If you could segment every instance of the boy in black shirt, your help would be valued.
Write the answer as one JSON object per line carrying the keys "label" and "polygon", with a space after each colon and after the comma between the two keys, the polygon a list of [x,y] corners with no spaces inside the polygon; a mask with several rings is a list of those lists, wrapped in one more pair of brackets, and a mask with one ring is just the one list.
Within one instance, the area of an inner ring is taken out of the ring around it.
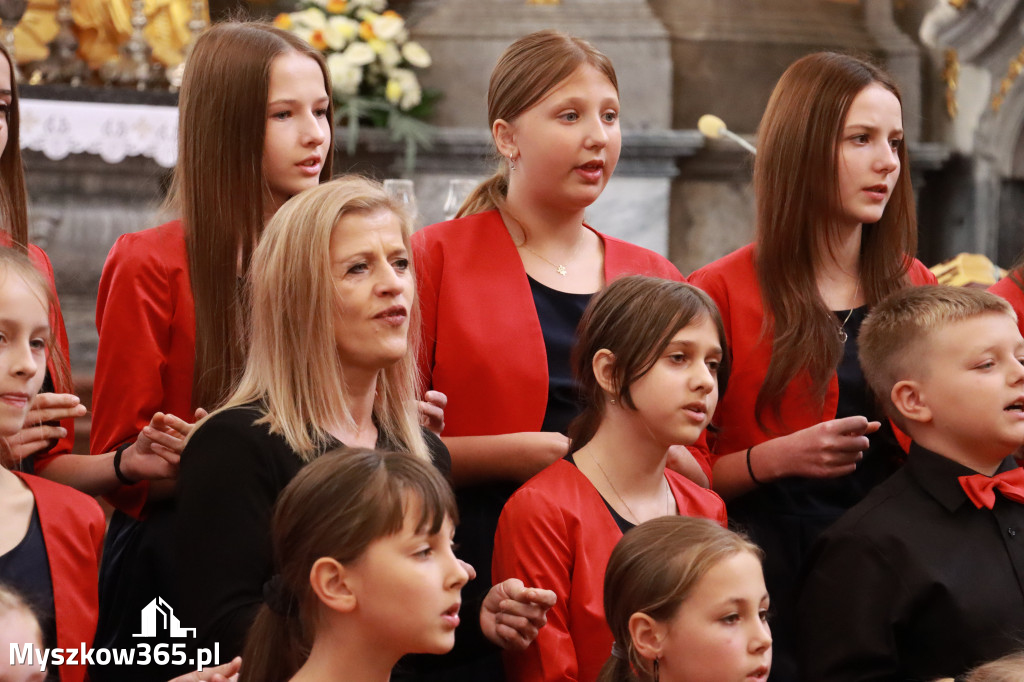
{"label": "boy in black shirt", "polygon": [[1024,345],[1010,304],[985,291],[934,286],[905,289],[878,304],[866,319],[860,332],[859,351],[865,377],[895,423],[914,439],[906,465],[857,504],[823,535],[811,553],[798,611],[800,655],[804,679],[811,681],[929,680],[960,675],[973,666],[1009,653],[1024,643],[1024,472],[1011,456],[1024,442]]}

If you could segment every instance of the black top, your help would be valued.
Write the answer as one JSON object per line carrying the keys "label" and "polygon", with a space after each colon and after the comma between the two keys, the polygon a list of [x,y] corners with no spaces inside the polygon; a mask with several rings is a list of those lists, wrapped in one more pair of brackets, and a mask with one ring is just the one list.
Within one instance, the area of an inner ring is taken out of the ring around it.
{"label": "black top", "polygon": [[[959,676],[971,667],[1017,650],[1024,639],[1024,506],[997,494],[994,510],[978,509],[966,497],[957,479],[974,471],[914,444],[905,467],[880,485],[821,536],[810,556],[798,613],[798,635],[803,678],[814,682],[925,680]],[[1017,466],[1009,456],[998,469],[1003,472]]]}
{"label": "black top", "polygon": [[747,533],[765,551],[764,572],[773,607],[773,682],[791,682],[797,678],[795,646],[795,623],[796,599],[804,557],[818,536],[871,490],[894,472],[903,454],[888,423],[872,400],[858,360],[858,340],[860,327],[868,311],[867,305],[848,311],[834,311],[837,321],[848,335],[837,370],[838,394],[836,418],[858,415],[883,422],[882,429],[869,437],[870,445],[853,473],[837,478],[811,478],[791,477],[768,483],[730,502],[728,506],[730,523]]}
{"label": "black top", "polygon": [[[179,564],[182,624],[197,628],[198,646],[211,648],[219,642],[222,662],[242,653],[245,635],[263,600],[263,584],[273,575],[270,527],[273,507],[279,494],[305,464],[280,434],[271,434],[267,425],[253,423],[264,414],[253,404],[216,413],[194,432],[181,457],[176,518],[176,540],[178,556],[188,558]],[[451,464],[449,451],[434,434],[423,431],[435,466],[448,477]],[[323,452],[344,445],[336,440],[325,447]],[[378,442],[379,448],[394,449],[390,443]]]}
{"label": "black top", "polygon": [[[601,494],[601,498],[617,526],[623,534],[636,527],[637,525],[627,520],[618,513],[605,498]],[[574,466],[578,467],[574,459],[573,454],[569,454],[563,458]]]}
{"label": "black top", "polygon": [[56,645],[56,629],[53,590],[48,559],[37,507],[34,506],[26,534],[16,546],[6,553],[0,556],[0,581],[21,595],[39,619],[43,635],[43,647],[48,648]]}
{"label": "black top", "polygon": [[581,411],[578,387],[574,379],[571,364],[571,353],[576,340],[576,331],[583,314],[593,294],[569,293],[550,288],[532,278],[528,278],[539,320],[546,351],[549,379],[547,404],[541,431],[567,433],[569,424]]}

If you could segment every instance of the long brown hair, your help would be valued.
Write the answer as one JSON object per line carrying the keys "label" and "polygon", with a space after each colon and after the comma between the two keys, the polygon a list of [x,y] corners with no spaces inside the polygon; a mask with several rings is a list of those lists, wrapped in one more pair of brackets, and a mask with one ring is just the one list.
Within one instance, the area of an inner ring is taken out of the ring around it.
{"label": "long brown hair", "polygon": [[[312,188],[288,200],[270,221],[253,257],[247,280],[249,307],[249,351],[241,381],[226,407],[259,401],[266,415],[259,421],[270,425],[271,432],[280,433],[298,455],[308,462],[330,442],[329,428],[343,418],[351,423],[343,361],[337,350],[335,320],[337,302],[330,255],[330,237],[347,215],[387,210],[399,219],[406,248],[410,250],[411,218],[379,183],[351,174]],[[425,459],[429,458],[418,420],[416,405],[415,346],[420,319],[419,306],[414,298],[409,310],[410,346],[404,358],[380,372],[374,404],[374,418],[385,441]]]}
{"label": "long brown hair", "polygon": [[[586,41],[555,30],[548,29],[535,32],[518,39],[505,50],[493,70],[490,79],[488,93],[488,126],[500,119],[510,122],[537,103],[552,89],[568,77],[581,65],[591,65],[607,77],[618,92],[617,78],[611,60]],[[496,173],[480,184],[464,202],[456,216],[460,217],[503,207],[508,190],[509,168],[507,160],[502,158]]]}
{"label": "long brown hair", "polygon": [[241,682],[278,682],[292,678],[309,654],[316,633],[318,600],[309,583],[312,566],[321,557],[331,557],[344,565],[356,560],[374,540],[400,532],[407,512],[418,513],[417,532],[437,533],[447,517],[457,524],[457,511],[452,490],[434,466],[408,454],[360,449],[342,449],[325,454],[301,470],[278,497],[271,526],[275,575],[264,590],[266,598],[248,634],[243,659]]}
{"label": "long brown hair", "polygon": [[[605,616],[621,657],[613,654],[604,665],[597,682],[650,682],[653,678],[650,662],[640,655],[633,643],[629,628],[630,617],[636,613],[643,613],[660,622],[670,621],[696,584],[717,564],[741,552],[749,552],[762,559],[762,551],[747,539],[706,519],[681,516],[665,516],[646,521],[624,535],[611,553],[604,579],[604,606]],[[691,652],[697,657],[702,652]]]}
{"label": "long brown hair", "polygon": [[[582,413],[571,422],[569,429],[572,453],[579,450],[593,438],[604,416],[608,397],[616,398],[629,408],[637,409],[629,392],[632,385],[649,371],[677,332],[695,321],[711,319],[716,327],[723,354],[717,377],[720,386],[727,381],[729,367],[726,337],[718,308],[710,297],[702,291],[686,283],[632,274],[615,280],[591,300],[580,321],[571,362],[583,405]],[[594,374],[592,363],[595,354],[602,349],[610,350],[616,358],[613,369],[614,395],[607,396]]]}
{"label": "long brown hair", "polygon": [[[877,83],[893,93],[902,104],[900,92],[892,78],[878,67],[854,56],[828,52],[808,55],[794,62],[780,79],[771,96],[758,131],[758,149],[754,169],[757,216],[755,263],[765,312],[764,338],[773,339],[771,360],[754,407],[759,426],[766,428],[762,415],[768,408],[780,419],[779,398],[793,379],[806,370],[810,374],[813,396],[821,402],[843,351],[833,316],[818,292],[815,275],[822,238],[830,250],[838,235],[831,218],[842,212],[838,186],[839,142],[853,98],[867,86]],[[899,145],[900,172],[889,203],[879,222],[862,226],[860,284],[870,306],[903,286],[917,245],[917,224],[906,145]]]}
{"label": "long brown hair", "polygon": [[20,116],[19,110],[20,106],[17,84],[14,75],[12,59],[6,47],[0,44],[0,52],[7,60],[11,78],[11,101],[7,111],[7,124],[8,132],[6,146],[0,157],[0,223],[11,238],[11,247],[23,253],[27,253],[28,239],[27,197],[24,171],[19,138]]}
{"label": "long brown hair", "polygon": [[[169,202],[179,210],[184,227],[192,292],[195,304],[196,343],[192,406],[215,407],[224,399],[241,372],[244,361],[244,310],[239,276],[247,272],[252,252],[264,226],[264,197],[267,189],[262,165],[271,61],[283,53],[296,52],[313,58],[323,71],[325,92],[331,93],[330,79],[323,56],[298,37],[267,24],[248,22],[217,23],[200,36],[186,65],[179,97],[179,152]],[[333,133],[332,125],[330,151],[324,161],[319,180],[324,181],[332,177]],[[328,117],[333,121],[333,104],[329,104]]]}

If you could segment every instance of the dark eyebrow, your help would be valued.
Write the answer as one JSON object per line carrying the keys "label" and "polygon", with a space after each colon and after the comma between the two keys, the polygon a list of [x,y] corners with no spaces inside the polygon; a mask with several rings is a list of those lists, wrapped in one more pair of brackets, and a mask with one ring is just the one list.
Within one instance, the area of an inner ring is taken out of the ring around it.
{"label": "dark eyebrow", "polygon": [[[268,102],[268,106],[284,104],[293,105],[302,104],[299,100],[287,98],[275,100]],[[318,103],[329,101],[329,97],[327,96],[316,98],[315,102]],[[1,95],[3,91],[0,91]]]}
{"label": "dark eyebrow", "polygon": [[[684,340],[679,341],[673,340],[668,343],[665,348],[665,352],[670,352],[671,350],[678,349],[686,350],[691,348],[695,345],[692,341]],[[723,355],[722,348],[716,344],[712,349],[711,354],[715,354],[720,356]]]}
{"label": "dark eyebrow", "polygon": [[[867,124],[853,123],[845,126],[844,131],[849,132],[857,129],[872,133],[878,132],[880,128]],[[901,128],[892,129],[892,133],[898,135],[903,135],[905,131]]]}

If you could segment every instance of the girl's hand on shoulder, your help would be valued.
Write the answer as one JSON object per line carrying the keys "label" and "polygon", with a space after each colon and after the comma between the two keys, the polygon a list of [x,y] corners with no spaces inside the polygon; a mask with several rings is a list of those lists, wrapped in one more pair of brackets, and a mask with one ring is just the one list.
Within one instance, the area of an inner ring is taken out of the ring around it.
{"label": "girl's hand on shoulder", "polygon": [[[798,476],[808,478],[832,478],[847,475],[853,472],[869,445],[868,435],[878,430],[881,424],[861,416],[852,416],[827,421],[772,441],[772,450],[779,454],[774,459],[774,476],[765,477],[769,480],[790,476]],[[759,469],[757,462],[758,450],[764,451],[763,446],[755,446],[753,452],[755,472]],[[763,456],[761,470],[766,469]]]}
{"label": "girl's hand on shoulder", "polygon": [[124,451],[120,467],[123,474],[133,481],[169,479],[176,478],[181,454],[186,440],[195,425],[170,414],[157,412],[151,420],[150,424],[143,428],[136,442]]}
{"label": "girl's hand on shoulder", "polygon": [[558,601],[554,591],[534,587],[530,588],[525,587],[521,580],[512,578],[491,587],[481,607],[480,620],[481,629],[490,641],[505,649],[518,651],[526,648],[534,641],[539,631],[546,623],[546,613]]}
{"label": "girl's hand on shoulder", "polygon": [[666,466],[670,469],[689,479],[701,487],[710,488],[710,482],[707,475],[701,467],[688,447],[681,445],[675,445],[668,448]]}
{"label": "girl's hand on shoulder", "polygon": [[61,438],[67,435],[66,429],[59,425],[60,420],[77,418],[85,415],[86,409],[78,397],[72,394],[40,393],[32,398],[22,429],[15,435],[7,439],[14,461],[20,461],[26,457],[48,450]]}

